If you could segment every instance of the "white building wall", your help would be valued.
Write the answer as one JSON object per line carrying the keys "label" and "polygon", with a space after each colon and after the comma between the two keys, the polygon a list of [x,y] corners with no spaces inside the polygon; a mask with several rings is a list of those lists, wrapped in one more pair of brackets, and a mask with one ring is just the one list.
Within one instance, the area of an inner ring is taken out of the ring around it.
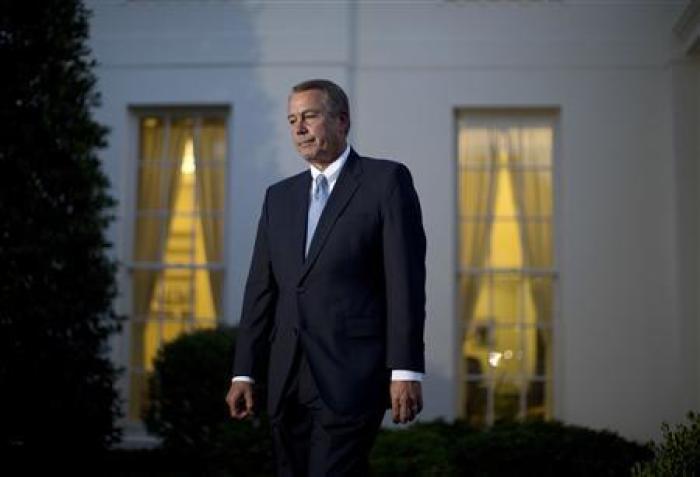
{"label": "white building wall", "polygon": [[[115,2],[93,0],[92,43],[104,103],[96,117],[112,128],[109,147],[102,154],[122,207],[114,231],[119,257],[128,261],[132,196],[136,177],[133,156],[134,130],[129,128],[129,105],[227,105],[231,108],[227,249],[226,320],[236,322],[263,193],[267,185],[305,167],[293,152],[286,129],[286,96],[291,84],[312,77],[328,77],[346,88],[353,104],[352,142],[361,153],[400,160],[411,168],[422,203],[428,242],[428,294],[426,406],[424,418],[456,416],[458,342],[455,306],[456,252],[456,142],[454,110],[460,107],[558,107],[560,114],[555,172],[556,266],[560,275],[556,306],[555,385],[555,417],[568,422],[616,430],[629,437],[644,439],[658,435],[661,421],[677,421],[698,399],[698,357],[698,304],[693,292],[698,283],[697,222],[684,220],[697,214],[697,141],[678,135],[678,122],[698,121],[697,63],[690,62],[688,75],[672,69],[673,23],[683,5],[679,3],[547,2],[518,5],[505,2],[206,2]],[[126,360],[126,338],[115,344],[116,359]],[[678,113],[688,97],[696,106]],[[683,266],[690,252],[695,265]],[[128,295],[120,304],[127,313]]]}

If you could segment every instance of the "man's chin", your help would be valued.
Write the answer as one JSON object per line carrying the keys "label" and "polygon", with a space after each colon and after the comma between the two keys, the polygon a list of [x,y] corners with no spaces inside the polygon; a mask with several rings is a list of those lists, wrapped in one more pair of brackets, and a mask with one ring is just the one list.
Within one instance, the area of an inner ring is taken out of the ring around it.
{"label": "man's chin", "polygon": [[317,160],[317,153],[304,148],[298,148],[297,151],[300,156],[308,162],[312,162]]}

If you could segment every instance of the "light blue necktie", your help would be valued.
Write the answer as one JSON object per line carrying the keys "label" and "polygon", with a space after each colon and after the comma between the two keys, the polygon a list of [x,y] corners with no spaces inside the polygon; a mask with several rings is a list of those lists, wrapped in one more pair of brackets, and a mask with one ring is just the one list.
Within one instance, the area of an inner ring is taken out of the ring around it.
{"label": "light blue necktie", "polygon": [[319,174],[315,180],[315,188],[312,196],[308,213],[307,229],[305,253],[305,257],[307,254],[315,231],[322,212],[329,195],[329,187],[327,179],[323,174]]}

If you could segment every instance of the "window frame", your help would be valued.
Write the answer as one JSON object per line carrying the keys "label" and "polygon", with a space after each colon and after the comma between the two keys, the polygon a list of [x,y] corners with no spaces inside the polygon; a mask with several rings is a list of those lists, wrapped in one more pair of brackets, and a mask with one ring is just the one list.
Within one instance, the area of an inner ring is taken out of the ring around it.
{"label": "window frame", "polygon": [[[126,317],[122,330],[122,344],[119,348],[118,358],[124,369],[119,386],[123,399],[123,422],[126,426],[139,428],[143,425],[140,419],[131,419],[129,415],[133,367],[131,360],[133,323],[137,321],[143,323],[148,321],[134,315],[134,303],[132,291],[133,271],[138,270],[157,270],[182,268],[196,272],[202,270],[216,270],[222,272],[222,289],[226,289],[227,281],[229,277],[229,234],[230,201],[229,191],[231,169],[232,145],[231,108],[227,105],[128,105],[127,110],[127,147],[125,160],[121,161],[122,169],[121,174],[125,179],[122,184],[122,234],[120,255],[124,257],[119,267],[122,302],[122,315]],[[135,262],[133,253],[137,218],[140,153],[140,122],[143,117],[159,117],[170,120],[188,117],[198,120],[215,117],[223,120],[226,137],[226,148],[224,160],[224,173],[225,195],[220,217],[224,220],[223,229],[221,262],[216,264],[179,264],[166,267],[162,262]],[[216,323],[224,323],[223,317],[227,316],[227,300],[221,299],[221,313],[216,318]]]}
{"label": "window frame", "polygon": [[[565,406],[563,401],[564,377],[563,328],[561,308],[562,276],[561,272],[562,228],[562,168],[561,127],[562,109],[559,105],[471,106],[462,105],[453,108],[452,114],[453,126],[452,155],[454,176],[453,191],[453,218],[455,226],[453,253],[454,274],[453,279],[453,338],[456,385],[453,396],[455,416],[459,418],[467,418],[464,407],[464,392],[469,375],[464,366],[463,346],[468,323],[462,319],[460,280],[466,272],[476,272],[491,276],[495,273],[515,272],[529,276],[546,276],[552,279],[552,322],[547,328],[551,334],[550,358],[551,362],[551,375],[544,378],[549,381],[551,402],[546,404],[548,412],[553,419],[561,418]],[[495,127],[506,127],[520,124],[529,118],[546,122],[552,128],[551,193],[552,207],[550,220],[552,247],[552,267],[547,269],[537,268],[463,268],[461,262],[461,224],[464,219],[460,203],[460,173],[462,169],[459,158],[460,151],[459,138],[461,127],[466,117],[472,126]],[[488,388],[486,428],[494,424],[494,387],[491,383]],[[523,406],[523,390],[520,395],[520,411]],[[489,380],[488,373],[482,373],[484,380]]]}

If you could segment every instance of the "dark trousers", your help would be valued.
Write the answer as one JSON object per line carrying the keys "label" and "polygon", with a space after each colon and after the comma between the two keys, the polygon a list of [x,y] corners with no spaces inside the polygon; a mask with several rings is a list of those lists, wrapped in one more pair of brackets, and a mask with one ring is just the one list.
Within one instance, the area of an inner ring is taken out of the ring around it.
{"label": "dark trousers", "polygon": [[340,415],[328,409],[321,400],[305,356],[299,347],[295,357],[293,372],[288,384],[280,415],[271,422],[278,477],[304,477],[345,476],[361,477],[369,475],[368,457],[386,410],[382,408],[361,417]]}

